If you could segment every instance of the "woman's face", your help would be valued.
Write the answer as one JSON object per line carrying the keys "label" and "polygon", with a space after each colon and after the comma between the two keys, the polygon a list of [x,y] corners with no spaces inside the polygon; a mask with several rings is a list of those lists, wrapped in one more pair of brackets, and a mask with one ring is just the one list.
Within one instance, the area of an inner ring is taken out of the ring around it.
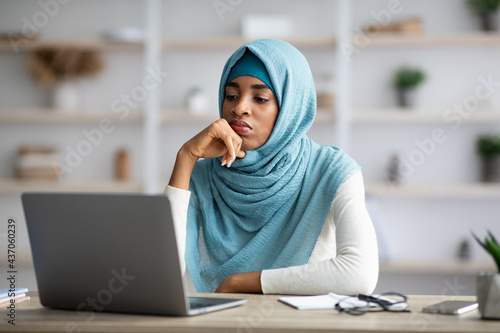
{"label": "woman's face", "polygon": [[227,120],[232,129],[243,139],[241,150],[252,150],[261,147],[269,138],[272,132],[279,113],[279,108],[278,103],[272,91],[267,85],[257,78],[252,76],[239,76],[227,83],[225,90],[225,95],[222,109],[223,113],[223,118]]}

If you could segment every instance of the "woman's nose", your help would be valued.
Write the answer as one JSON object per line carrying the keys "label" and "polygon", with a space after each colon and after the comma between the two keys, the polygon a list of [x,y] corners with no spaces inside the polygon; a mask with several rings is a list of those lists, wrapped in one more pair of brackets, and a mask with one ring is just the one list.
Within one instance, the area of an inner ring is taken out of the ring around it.
{"label": "woman's nose", "polygon": [[233,114],[238,116],[249,115],[251,114],[251,109],[249,103],[248,103],[243,99],[242,99],[233,107],[232,112]]}

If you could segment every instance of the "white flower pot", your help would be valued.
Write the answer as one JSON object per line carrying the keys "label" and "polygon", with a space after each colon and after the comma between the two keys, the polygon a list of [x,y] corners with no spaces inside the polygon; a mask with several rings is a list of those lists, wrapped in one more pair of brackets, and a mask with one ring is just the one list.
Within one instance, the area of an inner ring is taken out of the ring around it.
{"label": "white flower pot", "polygon": [[489,32],[498,30],[498,20],[499,20],[497,11],[492,11],[494,12],[484,12],[479,14],[480,19],[481,29],[483,31]]}
{"label": "white flower pot", "polygon": [[480,314],[483,319],[500,319],[500,274],[493,272],[480,272],[477,276],[477,298],[479,310]]}
{"label": "white flower pot", "polygon": [[79,108],[80,100],[80,95],[79,88],[77,83],[73,81],[63,81],[56,84],[54,88],[53,95],[53,107],[61,111],[66,111],[71,112],[76,110]]}
{"label": "white flower pot", "polygon": [[210,102],[208,94],[201,90],[196,88],[191,90],[188,94],[188,100],[187,102],[188,106],[188,110],[191,114],[196,115],[203,115],[209,113],[209,106]]}
{"label": "white flower pot", "polygon": [[415,103],[415,97],[416,93],[415,88],[398,88],[397,90],[398,106],[406,108],[413,107]]}

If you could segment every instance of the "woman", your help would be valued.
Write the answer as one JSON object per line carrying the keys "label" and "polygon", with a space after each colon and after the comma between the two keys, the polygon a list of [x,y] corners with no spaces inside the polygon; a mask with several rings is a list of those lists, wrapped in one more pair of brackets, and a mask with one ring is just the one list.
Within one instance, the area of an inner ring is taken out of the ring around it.
{"label": "woman", "polygon": [[316,103],[314,83],[307,61],[299,51],[289,44],[280,40],[262,39],[243,45],[228,60],[223,70],[219,90],[220,119],[215,122],[183,145],[179,152],[166,193],[173,208],[182,264],[185,247],[187,268],[198,292],[239,292],[289,294],[321,294],[332,292],[343,294],[372,293],[378,279],[378,259],[376,238],[364,201],[364,187],[360,167],[338,148],[318,145],[305,136],[315,117]]}

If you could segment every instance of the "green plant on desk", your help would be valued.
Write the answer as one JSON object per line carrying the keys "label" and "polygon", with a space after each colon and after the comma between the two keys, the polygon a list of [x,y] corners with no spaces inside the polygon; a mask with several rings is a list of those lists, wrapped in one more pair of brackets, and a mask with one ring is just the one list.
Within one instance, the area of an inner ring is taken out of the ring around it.
{"label": "green plant on desk", "polygon": [[484,241],[482,241],[474,234],[472,234],[473,236],[480,245],[491,255],[495,262],[496,263],[498,272],[500,273],[500,246],[493,234],[489,231],[488,231]]}
{"label": "green plant on desk", "polygon": [[477,276],[477,299],[479,307],[479,311],[483,319],[500,319],[500,245],[492,233],[488,231],[486,236],[482,242],[476,235],[472,234],[476,240],[493,258],[497,266],[497,272],[479,272]]}

